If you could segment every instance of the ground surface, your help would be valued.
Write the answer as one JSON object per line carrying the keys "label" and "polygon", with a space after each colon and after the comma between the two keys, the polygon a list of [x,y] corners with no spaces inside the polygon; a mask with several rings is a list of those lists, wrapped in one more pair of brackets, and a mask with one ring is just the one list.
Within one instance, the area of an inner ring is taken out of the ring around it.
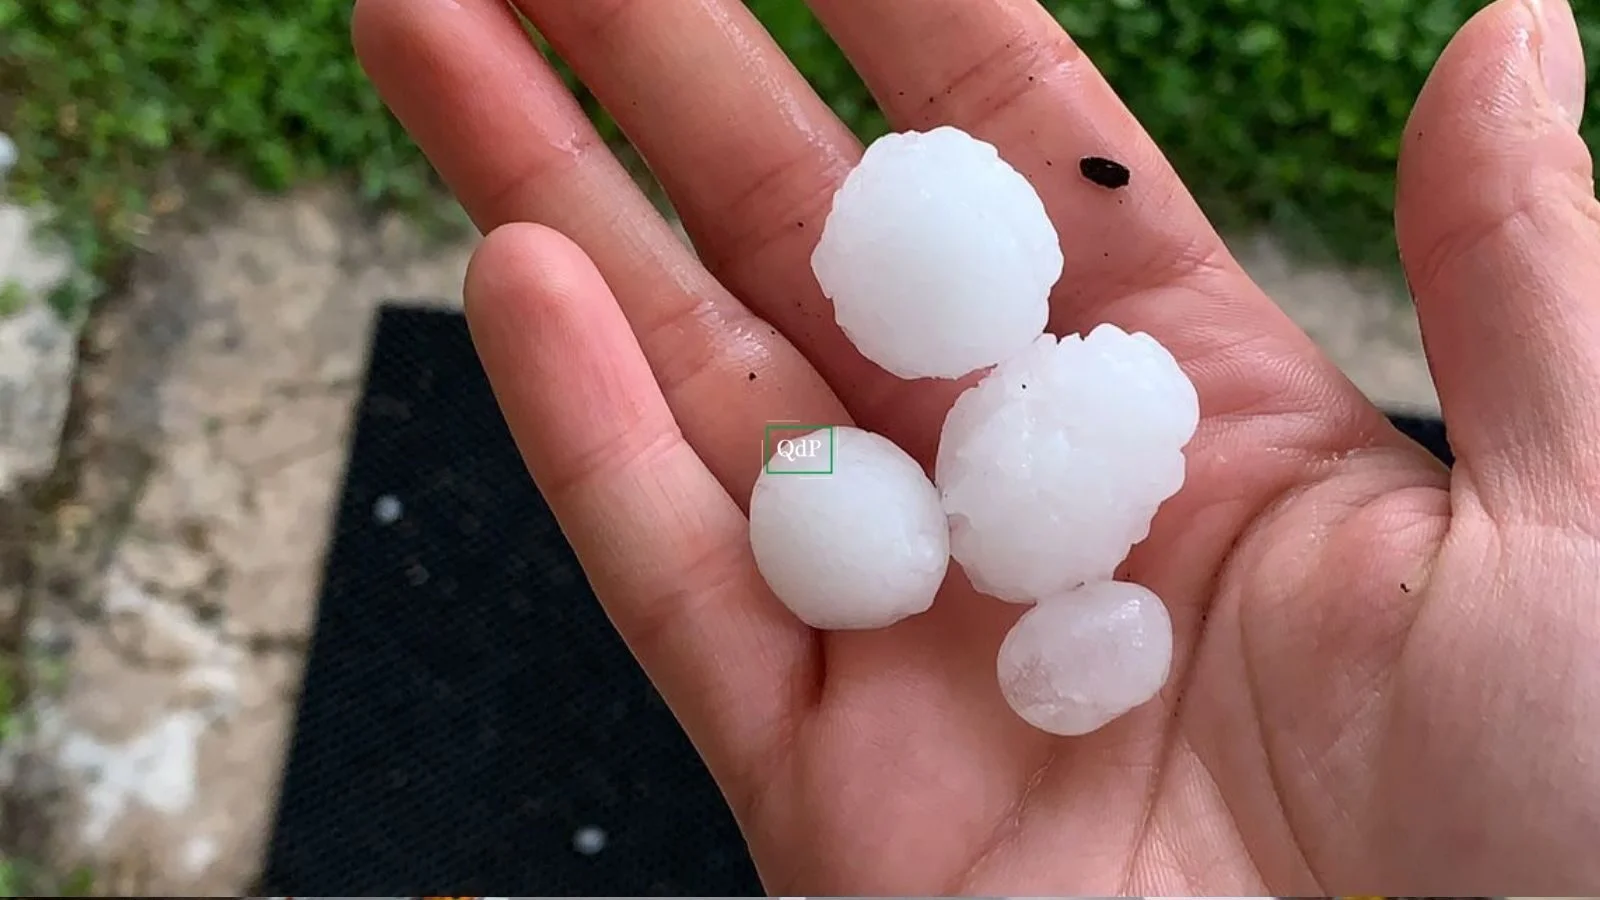
{"label": "ground surface", "polygon": [[[86,862],[98,873],[102,892],[236,895],[249,888],[260,861],[288,734],[373,311],[386,298],[457,305],[470,242],[430,245],[399,218],[368,219],[332,188],[276,199],[252,198],[198,223],[154,235],[125,288],[88,323],[75,366],[73,343],[35,299],[0,313],[0,615],[12,622],[12,651],[28,658],[30,726],[0,753],[0,774],[14,775],[0,839],[61,869]],[[1245,263],[1373,397],[1392,406],[1426,410],[1435,406],[1411,312],[1384,278],[1293,265],[1269,240],[1238,242]],[[28,250],[7,216],[0,218],[0,283],[19,278],[34,291],[53,276],[49,255]],[[69,385],[74,404],[59,462],[53,443]]]}

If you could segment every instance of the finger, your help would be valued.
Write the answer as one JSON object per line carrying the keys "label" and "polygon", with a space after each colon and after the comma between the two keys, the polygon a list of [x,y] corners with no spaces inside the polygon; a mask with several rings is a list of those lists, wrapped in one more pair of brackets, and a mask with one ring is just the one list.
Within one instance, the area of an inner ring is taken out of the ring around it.
{"label": "finger", "polygon": [[755,767],[784,735],[815,665],[813,635],[774,601],[753,568],[745,517],[683,439],[626,322],[598,271],[575,244],[546,227],[514,224],[492,231],[475,254],[466,279],[466,308],[473,338],[521,453],[616,627],[669,704],[725,789],[748,789]]}
{"label": "finger", "polygon": [[1594,514],[1595,488],[1600,488],[1600,447],[1594,440],[1600,417],[1600,309],[1594,298],[1600,279],[1600,206],[1595,202],[1591,159],[1576,126],[1585,91],[1582,53],[1571,12],[1563,0],[1531,0],[1500,0],[1477,14],[1452,40],[1425,86],[1407,126],[1400,164],[1397,217],[1401,255],[1412,288],[1459,471],[1468,474],[1492,513],[1520,514],[1535,497],[1545,514]]}
{"label": "finger", "polygon": [[838,185],[860,157],[861,146],[801,76],[742,2],[735,0],[611,0],[607,2],[515,0],[525,14],[617,120],[665,188],[708,269],[737,296],[790,339],[845,398],[853,415],[913,449],[930,442],[955,390],[914,390],[863,358],[844,336],[813,277],[809,259]]}
{"label": "finger", "polygon": [[737,302],[698,263],[603,144],[561,80],[532,45],[510,8],[498,0],[440,3],[429,0],[359,0],[353,30],[362,62],[382,95],[483,230],[511,221],[539,222],[563,232],[586,250],[614,291],[687,438],[721,482],[743,504],[758,472],[761,431],[767,421],[843,422],[846,414],[818,375],[794,348]]}

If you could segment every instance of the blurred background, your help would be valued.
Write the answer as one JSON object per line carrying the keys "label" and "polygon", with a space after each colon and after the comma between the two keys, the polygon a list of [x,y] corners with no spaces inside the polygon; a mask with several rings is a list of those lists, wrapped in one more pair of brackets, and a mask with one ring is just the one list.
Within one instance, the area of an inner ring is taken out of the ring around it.
{"label": "blurred background", "polygon": [[[290,732],[375,311],[388,301],[453,310],[475,234],[364,78],[349,47],[350,0],[248,5],[221,0],[0,0],[0,192],[0,859],[0,894],[103,891],[236,894],[256,882]],[[1047,0],[1045,5],[1079,42],[1161,145],[1247,267],[1376,400],[1425,413],[1435,404],[1410,311],[1396,277],[1391,224],[1394,168],[1401,127],[1429,69],[1452,33],[1482,4],[1461,0]],[[864,140],[886,128],[868,93],[800,0],[748,0],[806,77]],[[1594,67],[1600,45],[1600,0],[1573,0]],[[575,86],[605,134],[648,186],[649,178],[604,112]],[[400,516],[399,500],[376,514]]]}

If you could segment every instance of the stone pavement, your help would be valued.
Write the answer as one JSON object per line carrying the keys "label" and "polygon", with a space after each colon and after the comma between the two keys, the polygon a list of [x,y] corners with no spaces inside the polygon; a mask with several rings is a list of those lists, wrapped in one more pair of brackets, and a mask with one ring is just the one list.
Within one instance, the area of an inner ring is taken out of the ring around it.
{"label": "stone pavement", "polygon": [[[60,826],[25,836],[25,843],[63,867],[85,862],[107,879],[101,889],[149,893],[237,895],[253,880],[274,803],[354,403],[358,395],[373,314],[383,299],[415,297],[449,304],[458,299],[469,246],[430,247],[397,217],[372,221],[332,190],[312,190],[284,200],[249,199],[203,230],[155,236],[125,290],[88,323],[75,388],[70,434],[48,499],[36,505],[47,518],[31,551],[29,640],[36,672],[49,667],[65,676],[36,695],[26,757],[14,760],[29,816]],[[6,367],[12,392],[49,399],[61,385],[24,382]],[[0,322],[0,348],[20,320]]]}
{"label": "stone pavement", "polygon": [[[88,863],[111,893],[232,895],[247,890],[256,874],[274,803],[373,313],[387,297],[456,304],[471,243],[431,246],[399,218],[370,219],[332,189],[313,189],[277,199],[246,198],[196,230],[153,235],[127,286],[88,324],[77,368],[73,338],[38,300],[44,285],[63,276],[61,260],[25,246],[20,211],[0,211],[0,281],[20,279],[20,309],[0,310],[0,512],[11,496],[10,520],[31,516],[27,529],[12,529],[12,565],[0,583],[0,616],[27,607],[27,650],[33,675],[32,728],[0,754],[0,767],[17,777],[4,809],[28,818],[4,824],[6,839],[63,867]],[[1253,240],[1237,248],[1245,262],[1369,392],[1383,401],[1421,409],[1434,404],[1410,312],[1376,279],[1294,266],[1268,240]],[[54,447],[71,396],[71,419],[59,462]]]}

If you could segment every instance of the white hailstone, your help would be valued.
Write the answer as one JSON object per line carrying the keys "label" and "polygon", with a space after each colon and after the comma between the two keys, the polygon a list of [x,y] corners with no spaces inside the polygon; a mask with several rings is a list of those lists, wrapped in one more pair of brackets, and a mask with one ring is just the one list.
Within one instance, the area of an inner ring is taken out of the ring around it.
{"label": "white hailstone", "polygon": [[[929,609],[946,572],[949,558],[948,525],[935,488],[916,461],[888,439],[854,427],[835,427],[830,475],[785,473],[779,465],[769,465],[757,479],[750,504],[750,538],[756,566],[777,597],[802,621],[818,629],[845,630],[880,628]],[[826,430],[814,434],[826,441]]]}
{"label": "white hailstone", "polygon": [[391,494],[384,494],[375,501],[373,508],[373,517],[380,525],[389,525],[399,520],[404,512],[403,505],[400,499]]}
{"label": "white hailstone", "polygon": [[605,848],[607,841],[606,832],[598,826],[588,825],[580,828],[574,832],[572,843],[575,850],[579,853],[586,856],[592,856],[597,854]]}
{"label": "white hailstone", "polygon": [[822,292],[832,300],[838,324],[865,357],[897,376],[957,378],[995,364],[1025,349],[1047,325],[1049,293],[1064,268],[1058,237],[1043,204],[1027,179],[1000,158],[995,147],[950,126],[927,131],[889,134],[874,142],[837,192],[811,261]]}
{"label": "white hailstone", "polygon": [[1102,324],[1086,336],[1040,337],[1024,353],[1003,363],[958,397],[943,425],[935,480],[950,518],[952,555],[978,590],[1012,602],[1025,603],[1067,591],[1082,584],[1108,580],[1134,544],[1144,540],[1158,507],[1183,485],[1186,465],[1182,450],[1198,426],[1196,390],[1170,353],[1150,336]]}
{"label": "white hailstone", "polygon": [[1172,655],[1172,625],[1166,608],[1156,594],[1136,584],[1109,581],[1092,584],[1041,601],[1018,620],[1000,646],[997,665],[1001,690],[1009,706],[1030,725],[1052,734],[1070,736],[1087,734],[1152,699],[1168,679]]}

